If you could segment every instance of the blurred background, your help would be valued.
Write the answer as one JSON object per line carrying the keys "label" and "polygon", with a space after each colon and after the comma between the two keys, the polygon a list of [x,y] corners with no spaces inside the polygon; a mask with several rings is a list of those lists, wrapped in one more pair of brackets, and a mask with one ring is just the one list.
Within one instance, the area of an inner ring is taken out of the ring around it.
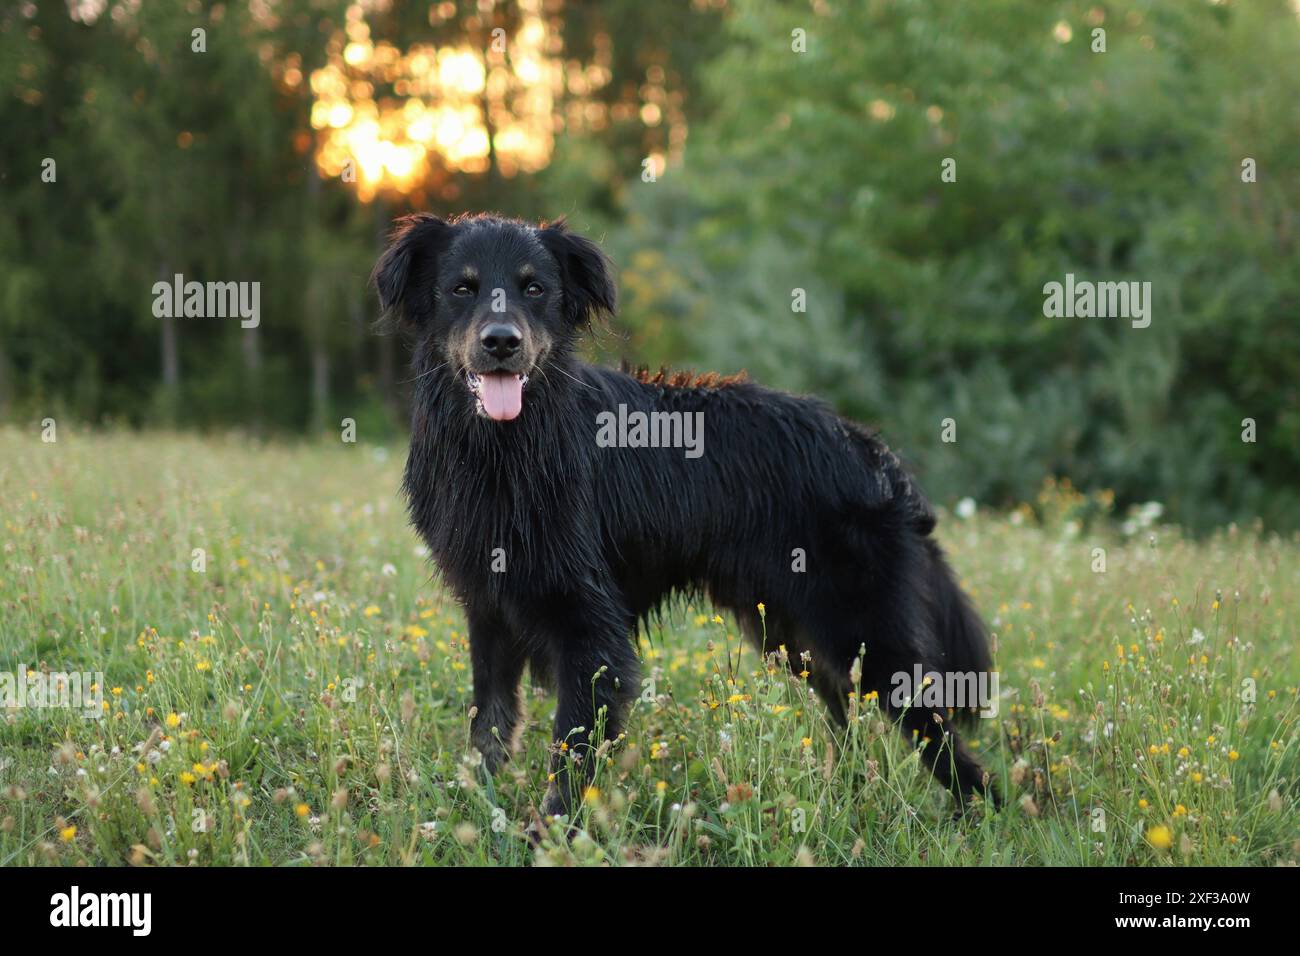
{"label": "blurred background", "polygon": [[[879,426],[936,499],[1016,507],[1058,476],[1117,514],[1152,500],[1193,529],[1258,517],[1276,528],[1300,527],[1300,261],[1299,25],[1293,0],[1074,2],[1043,0],[696,0],[342,1],[326,0],[43,0],[0,5],[0,422],[33,427],[46,416],[103,426],[241,430],[258,439],[331,434],[350,416],[364,441],[400,441],[406,418],[406,344],[375,329],[376,303],[365,281],[393,216],[415,209],[557,218],[602,242],[619,268],[622,313],[593,338],[594,359],[747,371],[762,383],[824,396],[845,414]],[[1043,285],[1065,277],[1152,282],[1152,325],[1134,330],[1126,320],[1044,318]],[[154,317],[152,286],[178,273],[197,281],[259,281],[262,321]],[[942,442],[942,420],[955,421],[957,442]],[[806,312],[792,311],[793,289],[805,290]],[[1255,443],[1241,440],[1245,418],[1255,420]],[[957,181],[940,179],[950,157]]]}

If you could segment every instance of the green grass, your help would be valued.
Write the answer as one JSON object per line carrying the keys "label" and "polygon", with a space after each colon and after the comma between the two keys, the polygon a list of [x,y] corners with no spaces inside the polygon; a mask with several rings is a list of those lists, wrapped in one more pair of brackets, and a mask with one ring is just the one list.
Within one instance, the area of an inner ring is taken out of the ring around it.
{"label": "green grass", "polygon": [[[645,673],[655,684],[633,709],[626,736],[605,751],[569,841],[554,827],[538,849],[523,835],[544,792],[551,697],[530,691],[522,752],[492,780],[467,751],[470,663],[461,611],[435,584],[397,495],[402,452],[360,445],[263,445],[246,438],[86,432],[64,427],[51,445],[33,431],[0,430],[0,671],[103,672],[104,719],[61,708],[0,710],[0,864],[485,864],[489,863],[1171,865],[1294,863],[1300,856],[1296,774],[1300,542],[1236,528],[1196,542],[1165,526],[1122,537],[1105,504],[1054,484],[1016,514],[942,520],[939,534],[994,633],[1003,698],[997,719],[977,721],[967,734],[1008,799],[999,813],[981,807],[954,823],[951,798],[930,780],[873,700],[855,701],[849,731],[836,733],[801,678],[761,660],[711,608],[678,606],[641,638]],[[1096,547],[1106,548],[1106,573],[1093,572]],[[206,571],[191,569],[196,548],[206,550]]]}

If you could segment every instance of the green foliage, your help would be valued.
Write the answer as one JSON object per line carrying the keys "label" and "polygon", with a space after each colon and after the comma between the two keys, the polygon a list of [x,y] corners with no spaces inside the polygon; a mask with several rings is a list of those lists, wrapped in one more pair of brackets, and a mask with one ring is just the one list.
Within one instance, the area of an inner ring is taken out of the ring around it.
{"label": "green foliage", "polygon": [[[479,207],[547,219],[561,214],[603,242],[619,267],[623,315],[591,344],[594,358],[749,372],[762,383],[824,396],[846,414],[881,427],[937,499],[1012,504],[1032,497],[1045,475],[1070,474],[1083,487],[1114,490],[1122,507],[1156,498],[1197,529],[1258,516],[1279,528],[1300,525],[1300,324],[1296,234],[1300,181],[1289,173],[1300,148],[1290,77],[1300,44],[1300,25],[1289,0],[1218,3],[1185,0],[805,3],[741,0],[727,5],[566,4],[560,19],[566,54],[581,59],[607,48],[611,81],[596,94],[611,118],[604,128],[558,134],[551,165],[533,176],[439,174],[441,214]],[[305,77],[323,60],[322,38],[343,20],[346,2],[283,3],[269,21],[236,3],[199,11],[158,3],[80,24],[63,4],[14,4],[0,12],[0,202],[0,418],[30,422],[43,417],[317,432],[365,418],[371,439],[398,433],[404,419],[403,344],[373,334],[374,304],[364,281],[398,202],[360,203],[344,184],[320,180],[312,167],[309,83],[287,88],[266,65],[296,52]],[[173,274],[261,281],[263,325],[245,333],[211,319],[178,322],[173,339],[150,311],[152,283]],[[1122,320],[1045,318],[1042,286],[1065,277],[1152,283],[1153,324],[1136,330]],[[632,109],[651,75],[690,122],[683,162],[650,184],[639,177],[646,152],[673,153],[667,123],[645,126]],[[400,5],[374,22],[397,45],[458,39],[455,17],[430,34],[422,8]],[[207,53],[189,52],[195,23],[208,29]],[[40,182],[45,157],[58,160],[58,184]],[[1092,52],[1092,30],[1106,30],[1106,52]],[[806,31],[806,53],[792,52],[792,30]],[[940,180],[944,159],[956,161],[956,182]],[[1258,182],[1241,180],[1246,157],[1255,160]],[[1243,419],[1255,420],[1256,442],[1242,442]],[[943,420],[955,421],[957,442],[942,441]],[[792,311],[793,289],[806,295],[807,311]]]}
{"label": "green foliage", "polygon": [[[685,167],[630,196],[628,220],[638,244],[662,250],[657,273],[677,285],[669,304],[686,335],[686,360],[724,369],[746,366],[774,385],[823,394],[849,414],[878,423],[905,454],[924,465],[923,481],[940,499],[1025,500],[1045,474],[1067,473],[1088,486],[1114,489],[1122,502],[1159,499],[1197,528],[1252,514],[1289,526],[1300,523],[1297,375],[1300,371],[1299,280],[1291,223],[1300,209],[1300,187],[1288,171],[1300,140],[1285,76],[1300,49],[1300,26],[1288,2],[1213,5],[1169,0],[1129,3],[926,3],[883,0],[809,8],[767,0],[746,0],[727,21],[727,48],[705,75],[711,110],[693,125]],[[1043,286],[1069,272],[1081,279],[1151,281],[1154,301],[1152,326],[1137,330],[1121,319],[1058,319],[1043,316]],[[664,302],[631,300],[625,320],[634,330],[656,321]],[[793,288],[808,291],[808,313],[790,311]],[[1241,182],[1243,158],[1257,161],[1259,182]],[[1241,442],[1243,418],[1257,421],[1257,444]],[[1091,52],[1091,29],[1106,30],[1107,52]],[[946,417],[958,423],[955,445],[939,440]],[[791,52],[794,29],[807,31],[807,53]],[[956,182],[941,182],[941,163],[956,160]]]}
{"label": "green foliage", "polygon": [[[394,217],[408,210],[391,196],[364,205],[345,183],[322,180],[314,169],[310,74],[324,59],[326,38],[345,22],[346,0],[286,0],[269,8],[246,4],[110,3],[82,23],[64,3],[8,4],[0,13],[0,193],[0,420],[32,422],[51,414],[81,420],[210,427],[235,425],[257,433],[333,429],[343,415],[366,421],[370,440],[398,434],[405,424],[405,349],[396,338],[374,335],[375,304],[366,279]],[[568,56],[590,57],[596,41],[610,45],[609,82],[593,97],[607,106],[632,100],[632,113],[578,139],[560,139],[561,155],[544,175],[508,178],[495,169],[476,177],[431,167],[429,190],[409,197],[447,216],[480,208],[539,219],[573,212],[584,226],[614,212],[624,176],[636,172],[647,147],[667,149],[665,125],[650,130],[636,118],[637,86],[656,68],[665,95],[679,96],[720,39],[718,13],[681,4],[669,10],[617,0],[598,9],[576,4],[556,21]],[[153,284],[179,273],[188,280],[260,282],[262,324],[246,331],[227,319],[184,319],[169,325],[152,314]],[[478,4],[461,0],[457,14],[431,30],[428,5],[400,4],[372,15],[377,35],[403,49],[415,43],[472,43],[490,22],[516,26],[519,10],[505,3],[485,14]],[[291,60],[303,77],[293,87],[277,79]],[[191,30],[206,29],[206,51],[191,50]],[[57,181],[40,179],[46,157],[57,161]],[[557,122],[568,103],[556,97]]]}

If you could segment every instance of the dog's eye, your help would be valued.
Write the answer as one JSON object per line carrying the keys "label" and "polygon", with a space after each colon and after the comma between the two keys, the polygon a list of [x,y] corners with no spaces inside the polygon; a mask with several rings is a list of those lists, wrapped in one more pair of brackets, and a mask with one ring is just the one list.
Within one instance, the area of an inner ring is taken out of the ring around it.
{"label": "dog's eye", "polygon": [[466,282],[460,282],[452,290],[452,294],[459,297],[465,297],[473,294],[473,289],[470,283]]}
{"label": "dog's eye", "polygon": [[529,297],[539,297],[543,295],[545,290],[538,282],[530,282],[525,289],[525,295]]}

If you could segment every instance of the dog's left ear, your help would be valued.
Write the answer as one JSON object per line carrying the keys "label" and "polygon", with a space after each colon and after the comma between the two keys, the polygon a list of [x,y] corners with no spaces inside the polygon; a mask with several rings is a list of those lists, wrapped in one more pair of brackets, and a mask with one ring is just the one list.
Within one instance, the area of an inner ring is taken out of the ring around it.
{"label": "dog's left ear", "polygon": [[617,292],[611,262],[597,244],[586,238],[569,232],[565,221],[561,218],[539,230],[538,237],[560,266],[565,316],[574,324],[587,323],[600,314],[613,315],[617,307]]}

